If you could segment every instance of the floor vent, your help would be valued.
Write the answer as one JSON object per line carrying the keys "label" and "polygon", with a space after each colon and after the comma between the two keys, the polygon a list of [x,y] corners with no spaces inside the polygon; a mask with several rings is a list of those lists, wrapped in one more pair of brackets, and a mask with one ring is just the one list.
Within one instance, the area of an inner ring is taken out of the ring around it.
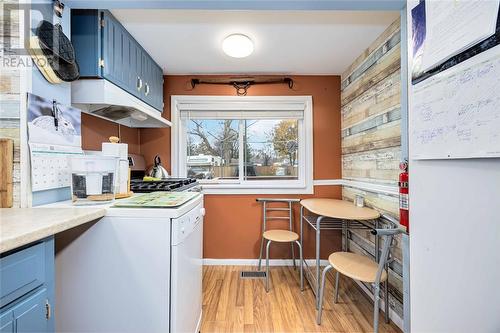
{"label": "floor vent", "polygon": [[266,278],[266,272],[264,271],[241,271],[240,274],[240,278],[245,279],[253,279]]}

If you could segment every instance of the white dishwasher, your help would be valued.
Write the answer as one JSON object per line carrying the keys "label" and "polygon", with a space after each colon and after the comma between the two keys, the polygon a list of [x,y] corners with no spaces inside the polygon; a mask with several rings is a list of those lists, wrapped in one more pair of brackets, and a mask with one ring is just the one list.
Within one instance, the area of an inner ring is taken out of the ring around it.
{"label": "white dishwasher", "polygon": [[[98,221],[56,235],[56,312],[56,330],[60,332],[84,332],[107,333],[111,332],[134,333],[144,332],[153,333],[194,333],[199,331],[202,297],[203,196],[201,194],[177,208],[108,208],[105,217]],[[57,205],[64,208],[66,203]]]}
{"label": "white dishwasher", "polygon": [[[204,209],[201,205],[189,213],[177,219],[172,219],[172,249],[171,254],[172,258],[171,291],[171,332],[198,332],[200,328],[202,309],[202,271],[203,221]],[[198,318],[194,322],[193,318]]]}

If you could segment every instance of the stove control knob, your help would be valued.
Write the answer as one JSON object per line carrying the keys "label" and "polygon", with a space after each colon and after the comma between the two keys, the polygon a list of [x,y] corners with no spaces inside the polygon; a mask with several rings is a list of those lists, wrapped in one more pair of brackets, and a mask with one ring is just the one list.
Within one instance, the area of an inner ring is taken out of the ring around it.
{"label": "stove control knob", "polygon": [[206,209],[205,208],[201,208],[200,211],[201,215],[204,216],[205,216],[206,212]]}

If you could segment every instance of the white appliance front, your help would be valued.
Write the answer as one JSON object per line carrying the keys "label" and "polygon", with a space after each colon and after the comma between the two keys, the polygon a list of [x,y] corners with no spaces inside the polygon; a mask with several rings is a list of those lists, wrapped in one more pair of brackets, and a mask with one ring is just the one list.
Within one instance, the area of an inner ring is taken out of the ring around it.
{"label": "white appliance front", "polygon": [[170,218],[105,217],[92,224],[87,224],[56,236],[56,329],[59,332],[169,332],[170,256]]}
{"label": "white appliance front", "polygon": [[[203,197],[201,195],[176,209],[108,208],[105,218],[69,230],[56,236],[56,331],[61,332],[181,332],[194,326],[189,332],[195,332],[200,317],[202,293],[201,287],[202,271],[202,233]],[[179,221],[189,221],[180,225]]]}
{"label": "white appliance front", "polygon": [[201,322],[202,306],[202,271],[203,219],[204,211],[202,203],[189,213],[177,219],[172,219],[172,266],[171,289],[171,332],[188,333],[192,333],[199,332]]}

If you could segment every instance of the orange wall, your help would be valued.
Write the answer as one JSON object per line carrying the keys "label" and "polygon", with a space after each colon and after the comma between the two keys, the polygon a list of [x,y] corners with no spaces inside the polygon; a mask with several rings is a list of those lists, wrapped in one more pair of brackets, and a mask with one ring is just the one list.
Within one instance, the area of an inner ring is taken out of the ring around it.
{"label": "orange wall", "polygon": [[[313,95],[314,179],[341,179],[340,86],[340,76],[295,76],[293,90],[282,84],[252,86],[248,91],[248,96],[269,95]],[[261,231],[260,230],[262,215],[261,207],[255,202],[255,198],[263,195],[205,195],[206,213],[204,227],[204,258],[258,258]],[[164,93],[164,117],[170,120],[170,96],[175,95],[235,95],[235,88],[223,85],[201,85],[192,90],[190,83],[191,76],[165,76]],[[141,129],[140,134],[140,150],[147,162],[152,161],[155,154],[159,153],[166,168],[170,171],[170,129]],[[339,232],[322,232],[322,256],[325,257],[334,250],[339,250],[341,246],[341,238]],[[341,198],[341,188],[337,186],[316,186],[314,196],[321,197]],[[305,255],[310,258],[314,252],[314,234],[306,228],[305,243]],[[272,258],[289,258],[289,246],[272,246]],[[309,195],[286,195],[286,197],[312,197]],[[298,231],[298,209],[296,209],[296,227]],[[283,197],[278,194],[270,197]]]}
{"label": "orange wall", "polygon": [[111,136],[117,136],[121,137],[121,142],[128,144],[129,153],[140,154],[140,142],[139,129],[129,128],[125,126],[118,126],[117,124],[97,117],[82,113],[82,122],[81,126],[82,134],[82,148],[86,150],[101,150],[101,142],[109,142],[108,138]]}
{"label": "orange wall", "polygon": [[[314,179],[341,179],[340,112],[340,76],[294,76],[295,85],[291,91],[286,85],[262,85],[250,87],[247,95],[312,95],[314,114],[313,134],[314,146]],[[255,198],[264,195],[205,195],[206,214],[204,228],[204,258],[257,258],[259,251],[262,213],[260,205],[255,202]],[[147,163],[153,160],[154,155],[160,153],[164,165],[170,172],[170,129],[131,129],[121,125],[120,130],[115,123],[82,113],[82,149],[100,150],[102,142],[112,135],[118,136],[120,131],[122,142],[129,143],[129,152],[144,155]],[[170,95],[236,95],[233,87],[225,86],[201,85],[192,90],[189,76],[165,76],[164,95],[165,107],[163,116],[170,120]],[[321,257],[341,248],[341,238],[339,232],[322,232]],[[337,186],[315,186],[314,195],[286,195],[286,197],[322,197],[341,198],[341,188]],[[312,257],[314,253],[314,233],[305,228],[305,257]],[[289,246],[275,245],[270,252],[273,258],[289,258]],[[298,206],[295,210],[296,231],[298,229]],[[284,197],[279,195],[268,195],[268,197]],[[273,222],[273,226],[279,225]]]}

